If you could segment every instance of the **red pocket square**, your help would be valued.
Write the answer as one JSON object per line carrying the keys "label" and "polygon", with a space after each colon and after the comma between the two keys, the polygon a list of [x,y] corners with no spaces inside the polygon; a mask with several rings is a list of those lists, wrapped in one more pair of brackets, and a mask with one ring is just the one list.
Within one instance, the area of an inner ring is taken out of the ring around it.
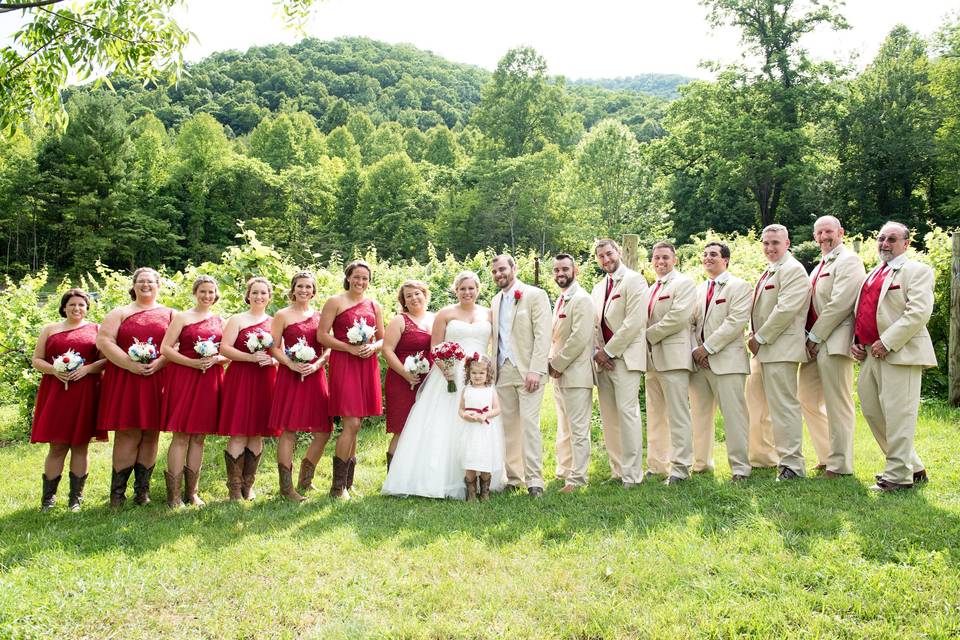
{"label": "red pocket square", "polygon": [[901,289],[901,285],[892,285],[888,288],[888,292],[890,290],[896,290]]}
{"label": "red pocket square", "polygon": [[721,304],[726,302],[726,299],[719,299],[715,301],[715,304]]}
{"label": "red pocket square", "polygon": [[771,284],[767,284],[769,285],[765,285],[764,288],[766,290],[774,289],[775,287],[775,285]]}
{"label": "red pocket square", "polygon": [[613,295],[610,299],[610,302],[617,299],[621,297],[621,295],[619,294],[615,294],[617,295]]}
{"label": "red pocket square", "polygon": [[819,278],[822,278],[830,276],[830,274],[828,271],[827,273],[823,273],[819,275]]}
{"label": "red pocket square", "polygon": [[658,297],[658,301],[662,300],[666,300],[670,298],[671,297],[668,293],[668,295]]}
{"label": "red pocket square", "polygon": [[559,314],[558,318],[563,319],[567,317],[567,315],[565,314]]}

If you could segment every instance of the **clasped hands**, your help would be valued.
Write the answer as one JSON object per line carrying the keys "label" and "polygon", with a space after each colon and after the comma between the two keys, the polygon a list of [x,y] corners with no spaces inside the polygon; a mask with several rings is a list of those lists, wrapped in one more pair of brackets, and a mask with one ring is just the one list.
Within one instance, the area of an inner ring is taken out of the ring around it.
{"label": "clasped hands", "polygon": [[869,347],[871,354],[878,359],[884,359],[890,352],[883,344],[881,340],[876,340],[870,345],[862,345],[855,343],[851,346],[851,354],[857,361],[862,362],[866,359],[867,348]]}

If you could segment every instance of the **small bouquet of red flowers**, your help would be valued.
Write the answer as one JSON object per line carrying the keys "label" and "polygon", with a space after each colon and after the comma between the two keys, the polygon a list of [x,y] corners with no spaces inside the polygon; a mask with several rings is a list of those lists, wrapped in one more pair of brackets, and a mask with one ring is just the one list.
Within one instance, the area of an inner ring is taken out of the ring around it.
{"label": "small bouquet of red flowers", "polygon": [[460,345],[454,342],[443,342],[433,347],[431,352],[435,362],[444,374],[447,379],[447,390],[452,393],[456,392],[456,383],[453,376],[453,368],[457,362],[463,359],[465,355]]}

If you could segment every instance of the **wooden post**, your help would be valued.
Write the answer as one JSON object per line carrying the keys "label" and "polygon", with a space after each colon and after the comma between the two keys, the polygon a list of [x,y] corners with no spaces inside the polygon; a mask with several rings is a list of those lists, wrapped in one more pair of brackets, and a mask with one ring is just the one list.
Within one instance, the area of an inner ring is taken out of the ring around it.
{"label": "wooden post", "polygon": [[949,382],[948,392],[949,402],[954,406],[960,406],[960,232],[953,232],[952,237],[952,247],[951,284],[949,330],[948,376]]}
{"label": "wooden post", "polygon": [[622,248],[622,256],[624,264],[629,268],[635,270],[639,260],[639,236],[635,234],[624,234]]}
{"label": "wooden post", "polygon": [[534,274],[534,286],[538,287],[540,286],[539,282],[540,278],[540,257],[535,255]]}

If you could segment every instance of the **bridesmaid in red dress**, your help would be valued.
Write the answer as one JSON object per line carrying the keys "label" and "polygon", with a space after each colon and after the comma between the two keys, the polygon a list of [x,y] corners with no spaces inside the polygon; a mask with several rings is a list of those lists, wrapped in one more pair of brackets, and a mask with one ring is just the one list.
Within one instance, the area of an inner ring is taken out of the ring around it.
{"label": "bridesmaid in red dress", "polygon": [[[204,501],[197,495],[206,434],[217,434],[220,394],[223,378],[223,364],[227,361],[219,352],[223,328],[222,319],[210,309],[220,299],[218,285],[212,277],[200,274],[194,281],[192,290],[196,303],[193,308],[176,314],[167,330],[160,351],[170,362],[166,375],[161,414],[163,429],[173,433],[168,450],[165,475],[168,507],[173,508],[187,505],[204,506]],[[198,351],[198,343],[214,343],[216,352],[202,355]]]}
{"label": "bridesmaid in red dress", "polygon": [[[99,354],[96,347],[97,324],[85,321],[89,306],[89,297],[82,289],[74,288],[64,293],[60,302],[59,313],[63,321],[46,325],[41,330],[32,360],[33,367],[43,374],[36,400],[31,438],[31,442],[49,442],[49,450],[45,461],[42,482],[41,510],[46,511],[53,508],[67,453],[71,453],[69,477],[70,487],[68,505],[71,511],[80,511],[87,474],[87,450],[90,439],[107,441],[107,432],[95,429],[100,374],[106,361]],[[72,350],[83,359],[83,364],[72,371],[58,371],[52,363]]]}
{"label": "bridesmaid in red dress", "polygon": [[[110,502],[112,508],[124,505],[129,475],[134,474],[134,501],[141,506],[150,503],[149,486],[156,459],[161,426],[160,417],[163,381],[158,372],[166,365],[166,358],[159,353],[165,331],[172,319],[173,311],[156,303],[160,283],[159,274],[151,268],[139,268],[134,273],[130,293],[133,303],[112,310],[104,318],[97,337],[97,348],[107,359],[102,382],[98,416],[98,429],[115,430]],[[135,362],[127,352],[135,341],[155,345],[157,357],[148,362]]]}
{"label": "bridesmaid in red dress", "polygon": [[265,311],[272,298],[273,286],[267,279],[259,276],[251,278],[247,283],[244,299],[249,306],[249,311],[231,316],[223,332],[222,354],[230,360],[223,383],[218,434],[230,437],[224,452],[229,500],[255,499],[253,487],[263,448],[263,437],[277,437],[281,431],[269,428],[270,412],[277,372],[277,363],[268,350],[257,345],[250,346],[247,341],[259,342],[257,336],[271,336],[272,318]]}
{"label": "bridesmaid in red dress", "polygon": [[[292,463],[297,441],[297,432],[311,432],[315,434],[301,463],[299,487],[301,491],[308,490],[318,462],[332,431],[333,422],[328,411],[329,395],[326,378],[323,368],[329,356],[317,341],[316,336],[320,315],[310,304],[317,291],[316,281],[310,272],[302,271],[293,276],[288,298],[292,303],[277,313],[272,322],[273,346],[270,351],[279,364],[268,428],[281,433],[276,451],[281,495],[292,501],[299,502],[305,499],[292,484]],[[285,352],[301,340],[315,351],[315,358],[309,362],[297,362]]]}
{"label": "bridesmaid in red dress", "polygon": [[[360,259],[346,265],[344,283],[345,293],[333,296],[323,305],[317,339],[331,351],[329,371],[331,388],[330,399],[330,414],[342,418],[342,432],[337,439],[333,464],[333,477],[330,496],[349,498],[356,462],[355,453],[362,417],[382,415],[382,403],[379,365],[377,357],[384,333],[381,310],[378,304],[365,296],[372,273],[368,264]],[[374,336],[365,343],[351,344],[348,338],[348,331],[362,320],[375,330]]]}
{"label": "bridesmaid in red dress", "polygon": [[386,432],[392,435],[386,455],[388,472],[399,437],[416,397],[422,379],[420,375],[406,371],[403,363],[408,356],[420,353],[426,358],[430,353],[431,335],[434,315],[427,310],[430,297],[429,289],[425,283],[414,280],[407,280],[400,287],[398,299],[402,312],[391,319],[386,328],[382,348],[383,357],[389,368],[385,379],[386,419]]}

